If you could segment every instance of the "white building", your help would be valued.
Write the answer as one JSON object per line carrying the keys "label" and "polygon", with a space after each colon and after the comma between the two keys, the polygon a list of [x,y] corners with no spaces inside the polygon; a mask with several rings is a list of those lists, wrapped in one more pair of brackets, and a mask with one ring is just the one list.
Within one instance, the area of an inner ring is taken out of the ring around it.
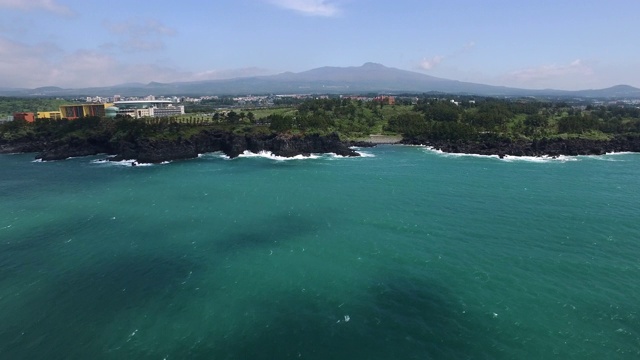
{"label": "white building", "polygon": [[160,117],[177,116],[185,114],[184,105],[177,105],[169,100],[135,100],[133,101],[118,101],[114,102],[114,106],[118,108],[117,114],[130,116],[134,118],[153,117]]}

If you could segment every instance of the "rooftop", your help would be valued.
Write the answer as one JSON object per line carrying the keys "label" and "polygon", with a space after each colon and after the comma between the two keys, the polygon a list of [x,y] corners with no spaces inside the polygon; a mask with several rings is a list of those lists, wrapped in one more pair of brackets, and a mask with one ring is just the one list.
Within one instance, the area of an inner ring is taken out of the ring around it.
{"label": "rooftop", "polygon": [[158,103],[169,104],[174,103],[173,101],[169,100],[128,100],[126,101],[115,101],[114,103],[115,105],[122,104],[154,104]]}

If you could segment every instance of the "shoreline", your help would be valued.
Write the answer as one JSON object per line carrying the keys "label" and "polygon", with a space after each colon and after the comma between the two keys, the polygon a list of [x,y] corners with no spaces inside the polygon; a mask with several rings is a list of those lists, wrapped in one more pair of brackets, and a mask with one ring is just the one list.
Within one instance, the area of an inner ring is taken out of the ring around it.
{"label": "shoreline", "polygon": [[110,155],[112,161],[133,160],[139,163],[150,163],[154,164],[168,161],[197,158],[199,154],[217,152],[221,152],[230,158],[238,157],[246,151],[254,153],[269,152],[276,156],[290,158],[297,156],[308,156],[315,153],[333,153],[340,156],[351,157],[357,157],[361,155],[349,148],[348,144],[340,140],[338,135],[334,133],[323,136],[317,135],[264,134],[256,135],[244,134],[240,135],[224,131],[203,131],[188,138],[160,139],[145,137],[136,138],[131,140],[114,140],[110,138],[98,137],[56,139],[52,141],[25,141],[0,145],[0,153],[36,153],[35,158],[47,161],[102,154]]}
{"label": "shoreline", "polygon": [[341,156],[354,157],[360,156],[352,147],[374,147],[378,145],[407,145],[424,146],[443,153],[506,157],[523,157],[556,158],[562,156],[601,155],[620,153],[640,153],[640,136],[617,136],[609,140],[595,140],[579,138],[567,139],[541,139],[530,141],[512,141],[508,139],[489,139],[482,141],[451,141],[435,140],[419,137],[406,137],[382,135],[371,135],[367,138],[345,141],[341,141],[336,133],[324,136],[316,135],[238,135],[228,132],[206,131],[187,139],[165,140],[153,140],[142,138],[132,141],[102,142],[89,139],[70,141],[34,141],[0,145],[0,152],[5,154],[36,153],[35,158],[45,161],[60,160],[69,158],[105,154],[113,161],[133,160],[139,163],[151,163],[155,164],[169,161],[196,158],[202,153],[221,152],[230,158],[235,158],[247,151],[254,153],[269,152],[275,156],[287,158],[331,153]]}
{"label": "shoreline", "polygon": [[504,157],[508,156],[521,157],[547,157],[593,155],[605,155],[609,153],[622,153],[627,152],[640,153],[640,136],[617,136],[609,140],[594,140],[581,138],[565,139],[558,138],[552,139],[545,138],[528,141],[512,141],[508,139],[489,139],[482,141],[453,141],[431,140],[424,138],[404,138],[401,144],[427,146],[445,153],[458,154],[469,154]]}

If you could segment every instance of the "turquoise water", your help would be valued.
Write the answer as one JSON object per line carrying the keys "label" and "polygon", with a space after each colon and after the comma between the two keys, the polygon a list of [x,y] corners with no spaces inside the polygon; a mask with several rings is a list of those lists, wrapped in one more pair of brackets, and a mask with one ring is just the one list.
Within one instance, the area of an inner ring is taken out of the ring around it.
{"label": "turquoise water", "polygon": [[122,166],[96,161],[100,157],[41,163],[32,162],[33,155],[0,155],[0,359],[594,359],[639,359],[640,347],[640,155],[626,154],[539,161],[507,161],[494,158],[442,155],[422,148],[385,146],[364,150],[374,157],[348,159],[326,156],[305,160],[277,161],[265,158],[240,158],[229,161],[213,153],[191,161],[144,167]]}

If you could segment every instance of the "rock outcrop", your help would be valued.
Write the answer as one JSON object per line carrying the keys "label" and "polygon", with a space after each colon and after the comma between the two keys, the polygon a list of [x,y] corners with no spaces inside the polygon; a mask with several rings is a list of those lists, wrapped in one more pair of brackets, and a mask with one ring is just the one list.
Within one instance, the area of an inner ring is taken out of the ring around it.
{"label": "rock outcrop", "polygon": [[[203,153],[220,151],[232,158],[236,157],[246,151],[257,153],[261,151],[268,151],[278,156],[289,157],[314,153],[335,153],[342,156],[359,156],[348,146],[376,146],[370,142],[342,142],[337,134],[325,135],[259,134],[237,134],[229,131],[217,130],[204,130],[188,138],[177,137],[173,139],[145,137],[119,139],[102,133],[84,138],[72,135],[59,139],[40,140],[28,139],[12,142],[7,141],[0,143],[0,152],[7,153],[38,152],[37,158],[45,160],[58,160],[74,157],[102,154],[114,155],[113,160],[131,159],[143,163],[158,163],[166,161],[194,158]],[[531,141],[517,140],[487,136],[475,141],[457,141],[435,140],[424,137],[403,138],[401,144],[422,145],[431,146],[444,152],[507,156],[522,156],[599,155],[615,152],[640,152],[640,135],[619,135],[609,140],[546,138]]]}
{"label": "rock outcrop", "polygon": [[101,153],[115,155],[112,159],[116,161],[128,159],[132,159],[142,163],[158,163],[166,161],[194,158],[203,153],[220,151],[232,158],[236,157],[246,151],[257,152],[268,151],[278,156],[291,157],[298,155],[309,155],[313,153],[335,153],[342,156],[359,156],[356,152],[350,149],[345,143],[341,142],[337,134],[331,134],[326,136],[314,135],[289,135],[285,134],[255,135],[239,135],[228,132],[206,130],[186,139],[180,138],[173,140],[141,138],[132,141],[126,140],[90,139],[69,139],[46,144],[41,144],[30,149],[41,152],[36,157],[45,160],[58,160],[70,157],[93,155]]}
{"label": "rock outcrop", "polygon": [[568,139],[555,138],[551,139],[542,139],[530,141],[512,141],[508,139],[488,139],[477,141],[452,141],[432,140],[425,138],[405,138],[402,143],[406,144],[431,146],[436,149],[450,153],[464,153],[484,155],[496,155],[503,157],[507,155],[514,156],[555,156],[566,155],[570,156],[585,155],[601,155],[614,152],[640,152],[640,136],[618,136],[608,140],[596,140],[576,138]]}

